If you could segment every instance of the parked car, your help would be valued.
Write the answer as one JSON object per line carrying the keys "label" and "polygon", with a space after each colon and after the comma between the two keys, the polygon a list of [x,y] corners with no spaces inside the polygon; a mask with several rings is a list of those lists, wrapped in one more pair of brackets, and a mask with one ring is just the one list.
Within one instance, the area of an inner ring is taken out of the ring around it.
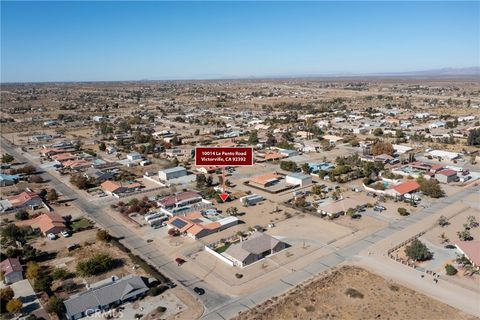
{"label": "parked car", "polygon": [[374,206],[373,210],[376,211],[381,212],[387,209],[386,208],[386,207],[379,205],[375,205],[377,206]]}
{"label": "parked car", "polygon": [[444,246],[446,247],[444,248],[449,249],[456,249],[456,246],[451,244],[449,244]]}
{"label": "parked car", "polygon": [[62,231],[61,234],[62,236],[66,238],[71,236],[70,232],[66,231]]}
{"label": "parked car", "polygon": [[195,290],[193,291],[199,295],[201,295],[205,294],[205,290],[202,288],[196,287],[192,290]]}
{"label": "parked car", "polygon": [[54,234],[52,233],[48,233],[50,234],[47,234],[47,238],[50,240],[56,240],[57,238],[58,237]]}

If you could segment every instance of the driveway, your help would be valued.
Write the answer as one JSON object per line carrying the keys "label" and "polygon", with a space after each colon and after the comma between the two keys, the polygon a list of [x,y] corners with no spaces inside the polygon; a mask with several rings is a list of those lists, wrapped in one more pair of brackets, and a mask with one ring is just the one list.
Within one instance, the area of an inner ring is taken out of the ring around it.
{"label": "driveway", "polygon": [[15,294],[15,298],[21,299],[23,306],[22,310],[24,314],[31,314],[36,311],[41,309],[41,306],[31,285],[27,279],[25,279],[10,285]]}

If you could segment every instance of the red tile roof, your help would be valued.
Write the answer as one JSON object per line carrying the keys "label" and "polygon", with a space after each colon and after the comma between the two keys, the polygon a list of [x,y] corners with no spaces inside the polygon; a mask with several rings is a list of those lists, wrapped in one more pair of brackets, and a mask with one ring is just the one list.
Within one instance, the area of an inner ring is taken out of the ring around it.
{"label": "red tile roof", "polygon": [[53,213],[44,213],[32,219],[19,222],[16,223],[17,226],[30,226],[33,228],[38,228],[43,234],[49,233],[50,230],[54,228],[58,228],[62,229],[66,228],[65,221],[63,217],[57,214]]}
{"label": "red tile roof", "polygon": [[442,170],[436,173],[437,174],[439,174],[444,175],[448,177],[449,176],[457,175],[457,172],[453,170],[449,169],[446,169]]}
{"label": "red tile roof", "polygon": [[7,198],[10,203],[15,207],[24,205],[27,202],[33,199],[37,199],[41,200],[40,196],[38,196],[35,192],[27,191],[14,196]]}
{"label": "red tile roof", "polygon": [[417,191],[419,188],[420,190],[420,185],[415,181],[411,180],[413,181],[407,181],[393,187],[391,188],[393,189],[399,193],[401,195]]}

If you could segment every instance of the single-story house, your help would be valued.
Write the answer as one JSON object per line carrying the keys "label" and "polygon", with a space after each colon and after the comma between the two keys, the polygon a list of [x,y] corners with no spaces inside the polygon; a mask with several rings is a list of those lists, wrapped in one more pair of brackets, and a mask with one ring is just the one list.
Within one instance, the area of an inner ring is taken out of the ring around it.
{"label": "single-story house", "polygon": [[274,172],[269,172],[271,173],[268,173],[252,177],[249,180],[249,185],[265,188],[273,185],[279,182],[280,175],[278,173]]}
{"label": "single-story house", "polygon": [[337,217],[341,215],[346,213],[350,208],[355,209],[360,203],[357,201],[352,200],[353,199],[348,199],[344,199],[330,203],[321,205],[318,206],[317,211],[319,213],[323,215],[326,215],[330,217]]}
{"label": "single-story house", "polygon": [[286,248],[287,244],[267,234],[260,232],[256,232],[246,240],[230,246],[223,254],[226,257],[232,261],[236,266],[244,267],[262,259],[270,255],[278,252]]}
{"label": "single-story house", "polygon": [[104,192],[108,194],[109,195],[118,196],[123,193],[128,193],[137,191],[141,188],[141,184],[137,182],[135,182],[128,184],[123,184],[119,182],[108,180],[103,182],[100,186]]}
{"label": "single-story house", "polygon": [[51,212],[49,213],[44,213],[32,219],[21,221],[15,223],[18,227],[22,227],[29,226],[33,229],[39,229],[43,235],[47,236],[46,235],[50,233],[54,234],[58,234],[66,230],[65,218],[62,216]]}
{"label": "single-story house", "polygon": [[7,258],[0,263],[0,271],[3,273],[4,277],[4,283],[6,284],[10,284],[23,280],[23,268],[18,258]]}
{"label": "single-story house", "polygon": [[38,195],[34,192],[30,191],[26,191],[14,196],[12,196],[7,198],[7,201],[11,204],[11,208],[13,209],[26,208],[33,210],[43,206],[43,202],[39,195]]}
{"label": "single-story house", "polygon": [[414,180],[410,180],[401,183],[392,187],[391,189],[393,193],[393,195],[398,196],[402,196],[416,192],[420,189],[420,187],[419,183]]}
{"label": "single-story house", "polygon": [[19,180],[20,179],[19,175],[12,175],[4,174],[0,174],[0,187],[10,186],[16,184]]}
{"label": "single-story house", "polygon": [[194,239],[199,239],[215,232],[221,231],[226,229],[234,225],[238,224],[239,220],[238,218],[231,216],[221,219],[214,221],[208,219],[198,212],[193,212],[183,216],[175,216],[170,219],[167,223],[167,227],[170,229],[176,229]]}
{"label": "single-story house", "polygon": [[130,275],[119,279],[113,276],[108,283],[103,283],[100,285],[92,285],[93,288],[85,292],[80,293],[73,296],[69,299],[64,301],[67,319],[73,320],[82,318],[100,311],[105,311],[130,301],[133,301],[147,294],[148,288],[143,277],[135,275]]}
{"label": "single-story house", "polygon": [[83,169],[87,168],[91,166],[92,162],[84,159],[76,159],[74,160],[70,160],[63,162],[63,166],[66,168],[75,169]]}
{"label": "single-story house", "polygon": [[203,209],[207,207],[211,207],[211,202],[203,199],[201,195],[195,192],[187,191],[164,197],[157,201],[157,205],[162,209],[160,210],[170,216],[174,216]]}
{"label": "single-story house", "polygon": [[93,168],[89,168],[84,172],[84,176],[87,178],[93,179],[95,182],[99,183],[104,182],[104,181],[113,179],[115,175],[115,173],[101,170]]}

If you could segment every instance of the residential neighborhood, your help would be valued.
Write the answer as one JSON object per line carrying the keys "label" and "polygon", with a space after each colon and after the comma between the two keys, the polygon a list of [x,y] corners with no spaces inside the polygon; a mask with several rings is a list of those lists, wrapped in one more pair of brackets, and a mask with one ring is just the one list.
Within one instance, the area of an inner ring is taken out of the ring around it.
{"label": "residential neighborhood", "polygon": [[468,320],[480,318],[480,131],[479,2],[474,2],[166,2],[44,2],[1,1],[2,43],[0,101],[0,319],[41,320],[115,319],[138,320],[268,320],[323,319]]}

